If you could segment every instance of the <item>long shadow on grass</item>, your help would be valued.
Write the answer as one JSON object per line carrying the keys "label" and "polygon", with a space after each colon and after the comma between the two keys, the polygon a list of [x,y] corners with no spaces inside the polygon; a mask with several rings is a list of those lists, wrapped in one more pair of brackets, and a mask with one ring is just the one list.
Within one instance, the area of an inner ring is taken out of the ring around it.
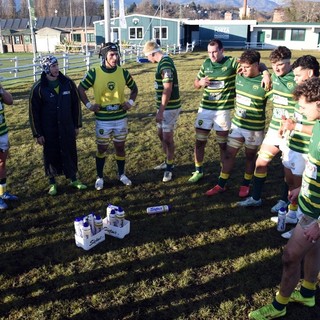
{"label": "long shadow on grass", "polygon": [[[193,248],[187,248],[177,252],[167,252],[163,247],[163,253],[144,259],[137,258],[132,261],[125,262],[110,266],[106,263],[104,268],[81,273],[81,265],[75,275],[69,276],[61,276],[52,280],[38,282],[33,285],[3,290],[0,296],[15,295],[21,296],[21,299],[17,299],[12,303],[3,304],[0,310],[3,314],[15,306],[21,308],[31,305],[39,305],[53,300],[76,299],[101,292],[116,290],[120,285],[131,288],[143,280],[152,283],[153,279],[157,279],[172,273],[179,274],[188,269],[196,270],[215,263],[218,267],[223,268],[222,262],[226,259],[230,260],[267,248],[276,248],[280,245],[277,240],[271,243],[267,230],[250,233],[245,236],[239,236]],[[70,242],[38,246],[25,250],[18,251],[3,256],[4,260],[12,266],[14,261],[19,260],[20,267],[24,270],[29,267],[37,268],[41,266],[34,262],[41,260],[43,265],[47,264],[66,263],[78,259],[79,252],[72,252]],[[191,285],[186,288],[180,288],[162,296],[148,299],[144,302],[152,305],[160,300],[167,305],[172,298],[167,301],[174,291],[177,297],[185,297],[191,294],[190,299],[196,294],[201,296],[211,290],[218,291],[223,290],[230,285],[234,286],[233,279],[239,271],[234,274],[229,274],[213,280],[206,284],[197,285],[197,280]],[[270,270],[278,273],[280,259],[277,255],[276,260],[271,259],[271,263],[265,262],[258,263],[260,270],[269,270],[268,275],[259,280],[262,287],[275,286],[274,275]],[[244,275],[248,273],[253,277],[258,269],[255,264],[240,271]],[[40,289],[45,292],[40,297],[30,297],[31,293]],[[121,306],[121,312],[125,315],[124,309],[134,307],[139,304],[130,302],[127,306]],[[127,276],[112,277],[113,274],[119,273],[119,271],[126,272]],[[246,292],[247,287],[245,291],[234,291],[236,297]],[[138,250],[135,245],[130,250]],[[166,237],[162,237],[158,241],[163,241]],[[64,249],[68,254],[68,258],[64,254]],[[69,284],[72,288],[64,289]],[[114,312],[117,308],[110,308]],[[99,282],[104,279],[103,284]],[[128,299],[130,300],[130,292]]]}

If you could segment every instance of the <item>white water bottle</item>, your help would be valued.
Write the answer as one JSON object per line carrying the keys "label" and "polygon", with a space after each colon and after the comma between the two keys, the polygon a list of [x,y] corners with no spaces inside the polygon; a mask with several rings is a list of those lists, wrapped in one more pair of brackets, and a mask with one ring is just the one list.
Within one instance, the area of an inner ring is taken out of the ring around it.
{"label": "white water bottle", "polygon": [[83,222],[82,218],[78,217],[76,218],[75,218],[74,222],[75,234],[81,237],[82,237],[82,233],[81,229],[82,225],[82,220]]}
{"label": "white water bottle", "polygon": [[123,227],[124,223],[125,213],[123,209],[124,208],[119,207],[117,212],[116,213],[117,226],[119,227]]}
{"label": "white water bottle", "polygon": [[164,206],[160,206],[148,207],[147,209],[147,213],[150,214],[155,214],[165,212],[167,212],[172,208],[168,205],[162,205]]}
{"label": "white water bottle", "polygon": [[95,234],[99,233],[102,230],[103,226],[103,222],[100,215],[96,215],[94,218],[95,232]]}
{"label": "white water bottle", "polygon": [[116,226],[116,212],[113,208],[110,212],[108,222],[109,220],[109,224],[113,226]]}
{"label": "white water bottle", "polygon": [[284,232],[286,228],[286,209],[282,207],[278,212],[278,218],[277,227],[277,231],[282,232]]}
{"label": "white water bottle", "polygon": [[89,239],[92,235],[91,228],[88,222],[84,222],[82,226],[82,235],[84,239]]}

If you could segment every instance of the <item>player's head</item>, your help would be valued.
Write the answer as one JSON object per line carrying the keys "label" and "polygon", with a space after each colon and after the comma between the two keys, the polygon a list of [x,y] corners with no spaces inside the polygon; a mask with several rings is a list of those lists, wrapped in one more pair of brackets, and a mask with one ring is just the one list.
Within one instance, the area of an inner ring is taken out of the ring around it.
{"label": "player's head", "polygon": [[261,55],[260,54],[258,51],[251,49],[247,49],[249,50],[245,50],[241,55],[239,59],[239,62],[242,63],[255,64],[253,63],[259,64],[260,62]]}
{"label": "player's head", "polygon": [[293,72],[295,77],[294,76],[295,83],[300,84],[308,79],[312,77],[319,77],[319,63],[315,57],[311,55],[305,55],[303,56],[298,58],[292,65]]}
{"label": "player's head", "polygon": [[107,68],[113,68],[117,66],[118,63],[119,65],[119,53],[118,46],[115,44],[111,42],[109,42],[105,44],[105,46],[101,49],[101,53],[103,60],[103,65]]}
{"label": "player's head", "polygon": [[214,40],[210,40],[210,41],[207,48],[209,57],[212,62],[219,62],[223,59],[224,55],[224,50],[222,42],[218,39],[212,39]]}
{"label": "player's head", "polygon": [[295,89],[293,93],[294,98],[298,101],[300,108],[301,113],[305,115],[309,121],[320,119],[320,78],[316,77],[312,77],[298,85]]}
{"label": "player's head", "polygon": [[246,77],[255,77],[260,73],[259,71],[259,67],[260,59],[261,57],[259,52],[255,50],[249,49],[242,53],[239,59],[239,62],[241,66],[241,70],[242,74]]}
{"label": "player's head", "polygon": [[278,76],[283,76],[287,74],[287,73],[291,71],[291,67],[290,63],[291,55],[292,55],[290,49],[284,46],[279,46],[270,53],[269,58],[270,62],[271,62],[274,73]]}
{"label": "player's head", "polygon": [[47,55],[41,59],[41,66],[45,74],[49,75],[56,76],[56,70],[57,68],[59,73],[58,62],[57,58],[52,55]]}
{"label": "player's head", "polygon": [[151,41],[146,42],[144,46],[143,51],[144,54],[150,62],[156,62],[156,61],[155,57],[157,53],[162,53],[161,47],[159,45],[156,41],[151,40]]}

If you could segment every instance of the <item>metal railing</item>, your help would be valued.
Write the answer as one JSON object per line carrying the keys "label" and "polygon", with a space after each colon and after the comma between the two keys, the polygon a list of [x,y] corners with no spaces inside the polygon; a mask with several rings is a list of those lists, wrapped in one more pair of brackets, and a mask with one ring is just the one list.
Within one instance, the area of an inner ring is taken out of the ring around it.
{"label": "metal railing", "polygon": [[[31,54],[29,58],[16,56],[9,58],[0,58],[0,82],[15,83],[20,79],[27,79],[35,81],[39,79],[42,72],[41,63],[42,55],[38,55],[34,61]],[[59,62],[61,73],[70,75],[80,70],[87,71],[95,64],[101,64],[101,59],[91,50],[87,55],[81,53],[75,54],[71,53],[55,54]],[[131,62],[147,62],[147,60],[142,53],[143,46],[137,45],[130,45],[132,46],[122,47],[121,54],[121,64],[125,64]],[[192,52],[194,48],[194,43],[188,43],[184,49],[179,45],[168,45],[162,48],[165,53],[174,55],[186,52]]]}
{"label": "metal railing", "polygon": [[[19,79],[25,79],[27,78],[32,79],[35,81],[39,79],[42,72],[41,63],[42,55],[38,55],[34,62],[32,57],[28,58],[16,56],[12,58],[0,58],[0,82],[15,82]],[[82,54],[74,54],[64,53],[61,55],[55,55],[58,60],[60,65],[60,69],[63,74],[67,74],[71,73],[76,70],[81,69],[85,71],[90,69],[92,65],[100,62],[97,55],[93,55],[91,52],[86,55]],[[4,64],[6,67],[2,67]]]}
{"label": "metal railing", "polygon": [[[130,61],[143,62],[147,62],[147,60],[144,55],[143,52],[143,46],[139,45],[129,45],[127,46],[122,46],[121,55],[121,63],[124,64]],[[187,43],[185,48],[184,48],[180,45],[172,44],[174,45],[167,45],[163,47],[162,48],[163,52],[167,54],[174,54],[172,55],[180,54],[186,52],[191,52],[193,51],[195,46],[195,42],[191,42],[193,43]]]}

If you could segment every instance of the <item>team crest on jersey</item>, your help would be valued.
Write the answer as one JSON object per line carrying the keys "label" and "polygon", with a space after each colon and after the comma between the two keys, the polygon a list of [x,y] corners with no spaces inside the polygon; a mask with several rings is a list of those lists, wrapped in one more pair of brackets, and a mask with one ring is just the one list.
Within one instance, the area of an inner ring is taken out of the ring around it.
{"label": "team crest on jersey", "polygon": [[115,87],[115,82],[111,81],[109,82],[108,82],[107,86],[110,91],[113,91]]}
{"label": "team crest on jersey", "polygon": [[103,129],[99,129],[99,134],[102,135],[104,134],[104,130]]}
{"label": "team crest on jersey", "polygon": [[291,90],[294,88],[295,84],[294,82],[288,82],[287,84],[287,88]]}
{"label": "team crest on jersey", "polygon": [[225,66],[220,69],[224,72],[228,69],[227,66]]}
{"label": "team crest on jersey", "polygon": [[203,120],[199,120],[198,123],[199,126],[202,126],[203,124]]}
{"label": "team crest on jersey", "polygon": [[255,91],[259,89],[259,86],[257,85],[253,85],[252,89],[253,87],[253,91],[254,89]]}

